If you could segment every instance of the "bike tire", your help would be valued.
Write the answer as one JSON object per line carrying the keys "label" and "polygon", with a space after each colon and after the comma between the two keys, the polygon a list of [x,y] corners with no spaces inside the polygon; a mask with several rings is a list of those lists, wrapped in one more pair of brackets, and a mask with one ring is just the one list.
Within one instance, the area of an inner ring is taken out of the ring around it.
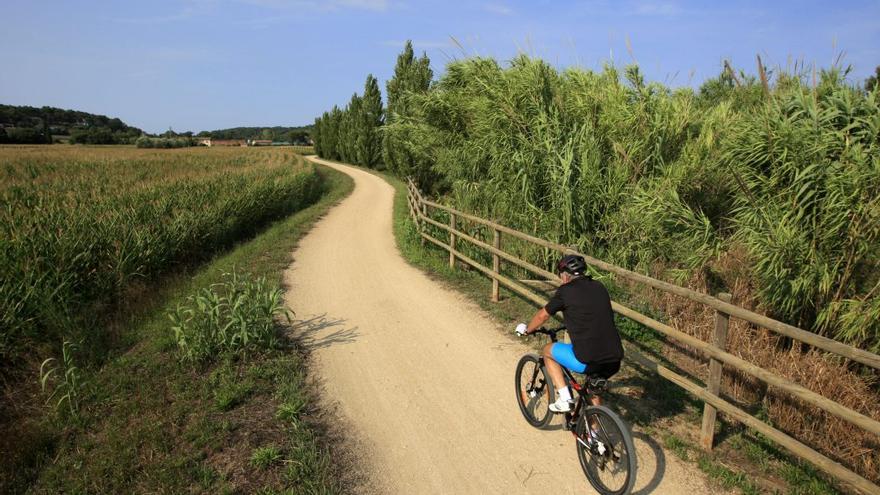
{"label": "bike tire", "polygon": [[[626,495],[631,492],[635,482],[637,466],[635,448],[630,430],[615,412],[603,406],[589,406],[579,416],[576,427],[576,445],[579,461],[586,477],[595,490],[604,495]],[[597,435],[605,448],[605,452],[600,454],[597,449],[584,445],[590,420],[598,422]],[[611,487],[602,476],[609,475],[616,481]]]}
{"label": "bike tire", "polygon": [[520,410],[527,422],[535,428],[544,428],[552,421],[554,414],[549,410],[549,406],[555,396],[555,390],[551,381],[547,375],[541,359],[535,354],[526,354],[519,361],[516,368],[515,380],[516,396]]}

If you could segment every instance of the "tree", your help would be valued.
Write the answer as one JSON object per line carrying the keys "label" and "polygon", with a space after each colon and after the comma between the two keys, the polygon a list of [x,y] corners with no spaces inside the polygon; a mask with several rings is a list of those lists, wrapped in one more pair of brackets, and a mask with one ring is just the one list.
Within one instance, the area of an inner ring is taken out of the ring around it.
{"label": "tree", "polygon": [[45,143],[44,135],[37,129],[29,127],[14,127],[5,129],[7,140],[7,142],[15,144],[41,144]]}
{"label": "tree", "polygon": [[358,148],[356,144],[358,136],[358,124],[360,120],[360,116],[362,104],[362,98],[354,92],[348,105],[342,115],[338,143],[342,160],[350,163],[361,164],[358,153]]}
{"label": "tree", "polygon": [[114,133],[109,127],[92,127],[85,129],[75,129],[71,131],[70,144],[119,144],[119,140],[118,135]]}
{"label": "tree", "polygon": [[[430,164],[419,160],[408,150],[406,144],[410,136],[406,129],[395,125],[414,115],[418,110],[411,102],[413,95],[422,95],[428,92],[433,76],[429,59],[424,52],[421,58],[415,59],[411,41],[407,41],[402,53],[398,56],[393,77],[386,83],[387,97],[387,108],[386,119],[382,134],[382,144],[383,160],[386,167],[399,176],[422,175],[429,171]],[[417,169],[421,173],[414,173]]]}
{"label": "tree", "polygon": [[286,133],[286,140],[293,144],[299,145],[303,145],[308,144],[309,134],[307,131],[301,130],[293,130]]}
{"label": "tree", "polygon": [[381,95],[376,78],[371,73],[366,79],[364,92],[361,102],[360,112],[358,116],[357,135],[358,160],[360,164],[369,168],[376,168],[382,159],[381,153],[382,149],[379,132],[379,128],[384,124],[384,112],[382,104]]}

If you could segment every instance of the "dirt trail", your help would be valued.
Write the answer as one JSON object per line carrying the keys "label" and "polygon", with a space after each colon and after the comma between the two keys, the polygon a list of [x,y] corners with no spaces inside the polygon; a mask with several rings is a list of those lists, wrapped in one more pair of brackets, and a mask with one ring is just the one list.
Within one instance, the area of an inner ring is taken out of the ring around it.
{"label": "dirt trail", "polygon": [[[396,494],[593,493],[577,462],[573,439],[567,432],[533,430],[521,417],[513,393],[514,366],[527,348],[509,337],[474,303],[433,281],[401,259],[392,234],[393,188],[379,177],[355,168],[314,159],[352,176],[356,185],[352,195],[331,211],[302,241],[286,274],[288,305],[297,312],[296,330],[313,351],[314,371],[325,384],[324,407],[333,407],[358,441],[356,451],[371,479],[363,492]],[[708,485],[703,475],[671,455],[665,455],[654,441],[636,431],[639,468],[635,494],[698,494],[723,491]]]}

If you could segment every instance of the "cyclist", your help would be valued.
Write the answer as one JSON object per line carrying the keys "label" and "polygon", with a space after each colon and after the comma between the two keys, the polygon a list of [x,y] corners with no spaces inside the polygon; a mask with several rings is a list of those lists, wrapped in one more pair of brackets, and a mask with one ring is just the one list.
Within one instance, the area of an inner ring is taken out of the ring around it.
{"label": "cyclist", "polygon": [[[572,344],[558,342],[547,344],[542,351],[547,371],[557,391],[557,400],[548,407],[552,412],[561,413],[570,411],[574,402],[571,392],[565,382],[562,366],[578,373],[584,373],[608,379],[619,371],[623,353],[621,339],[614,323],[609,293],[601,283],[592,279],[586,272],[586,264],[583,257],[575,255],[564,255],[558,263],[557,268],[562,284],[546,305],[535,313],[528,325],[521,323],[516,327],[516,333],[522,336],[532,333],[543,325],[553,315],[561,310]],[[593,405],[599,405],[598,397]]]}

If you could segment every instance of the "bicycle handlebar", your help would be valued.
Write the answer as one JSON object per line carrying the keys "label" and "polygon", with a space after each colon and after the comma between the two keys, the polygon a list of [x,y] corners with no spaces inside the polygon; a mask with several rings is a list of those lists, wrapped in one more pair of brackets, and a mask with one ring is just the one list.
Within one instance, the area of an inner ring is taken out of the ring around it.
{"label": "bicycle handlebar", "polygon": [[541,327],[533,331],[532,334],[544,334],[550,337],[551,341],[556,342],[558,333],[567,329],[565,325],[563,325],[558,327],[549,329],[544,327]]}

